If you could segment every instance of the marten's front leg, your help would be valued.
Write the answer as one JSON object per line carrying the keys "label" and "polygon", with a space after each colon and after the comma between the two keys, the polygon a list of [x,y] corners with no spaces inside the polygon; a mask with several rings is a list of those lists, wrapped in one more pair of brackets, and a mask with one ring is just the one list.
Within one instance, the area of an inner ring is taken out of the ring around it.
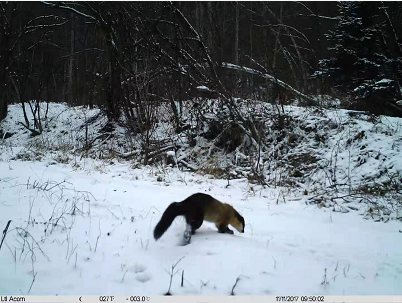
{"label": "marten's front leg", "polygon": [[230,219],[228,218],[224,218],[222,221],[218,222],[215,224],[218,229],[218,232],[221,233],[226,233],[233,234],[235,233],[231,230],[230,230],[228,226],[229,224]]}
{"label": "marten's front leg", "polygon": [[230,230],[228,226],[226,229],[226,233],[230,234],[234,234],[234,233],[231,229]]}
{"label": "marten's front leg", "polygon": [[218,232],[220,233],[224,233],[233,234],[235,233],[231,230],[229,228],[227,225],[221,224],[220,225],[216,224],[217,229],[218,227]]}
{"label": "marten's front leg", "polygon": [[226,231],[227,225],[216,223],[215,222],[215,226],[217,227],[219,233],[225,233]]}

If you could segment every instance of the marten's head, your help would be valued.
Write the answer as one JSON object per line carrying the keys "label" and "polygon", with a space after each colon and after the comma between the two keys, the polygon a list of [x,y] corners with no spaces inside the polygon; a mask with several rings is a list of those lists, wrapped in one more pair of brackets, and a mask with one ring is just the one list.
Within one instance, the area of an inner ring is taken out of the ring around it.
{"label": "marten's head", "polygon": [[245,221],[243,217],[235,210],[234,212],[234,216],[230,222],[230,226],[231,224],[238,232],[243,233],[244,233],[245,223]]}

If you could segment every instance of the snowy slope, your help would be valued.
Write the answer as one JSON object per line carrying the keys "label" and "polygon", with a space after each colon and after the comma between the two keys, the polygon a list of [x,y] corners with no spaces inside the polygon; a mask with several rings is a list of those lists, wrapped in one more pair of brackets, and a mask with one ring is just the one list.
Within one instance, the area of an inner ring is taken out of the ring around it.
{"label": "snowy slope", "polygon": [[[126,139],[134,150],[136,142],[128,141],[122,129],[116,128],[116,135],[107,140],[108,134],[98,137],[107,121],[97,111],[52,104],[49,109],[48,127],[43,135],[32,138],[18,122],[23,120],[18,106],[11,106],[9,115],[1,125],[3,132],[14,132],[13,136],[0,142],[0,231],[12,220],[0,254],[0,294],[13,294],[163,294],[168,291],[172,266],[177,262],[170,292],[174,294],[230,294],[236,279],[240,279],[234,290],[235,295],[259,294],[402,294],[402,225],[398,206],[386,221],[361,220],[367,212],[365,205],[347,213],[333,212],[336,208],[322,208],[324,203],[337,203],[328,199],[319,204],[311,204],[311,198],[329,182],[325,173],[332,173],[327,167],[337,167],[333,172],[338,184],[350,180],[355,184],[365,182],[383,167],[394,173],[400,173],[401,161],[398,153],[401,139],[400,119],[382,118],[381,123],[351,116],[349,111],[326,111],[324,117],[297,107],[285,108],[300,125],[294,129],[300,143],[275,162],[277,170],[309,150],[326,169],[304,170],[295,187],[262,187],[248,182],[241,174],[237,180],[222,180],[183,171],[165,165],[143,166],[105,156],[109,148],[127,150],[127,146],[119,145]],[[152,230],[170,202],[182,200],[195,192],[205,192],[233,205],[246,219],[245,234],[218,234],[213,224],[204,223],[188,246],[179,246],[185,227],[184,221],[178,218],[158,242],[153,241]],[[328,137],[320,146],[311,137],[305,126],[310,126],[319,135]],[[81,157],[86,140],[94,140],[97,147],[86,157]],[[355,128],[346,132],[345,121],[356,123]],[[166,135],[166,126],[161,122],[158,136]],[[204,148],[201,143],[194,148],[201,154]],[[372,151],[381,152],[378,162]],[[357,165],[362,154],[367,160]],[[360,206],[359,201],[346,203]],[[183,269],[184,284],[180,286]],[[354,173],[344,173],[350,167]],[[309,195],[303,195],[306,187]]]}
{"label": "snowy slope", "polygon": [[[285,105],[283,114],[289,121],[286,129],[278,129],[274,116],[275,110],[270,105],[257,102],[242,103],[238,101],[246,116],[257,113],[262,120],[266,138],[266,150],[261,151],[260,166],[271,184],[296,186],[314,191],[329,187],[335,187],[340,190],[349,189],[375,191],[381,185],[396,183],[398,190],[402,190],[402,158],[400,154],[402,147],[402,119],[384,116],[374,117],[358,112],[339,109],[312,109]],[[0,159],[5,160],[13,158],[28,159],[51,159],[57,162],[77,164],[77,156],[81,159],[82,154],[88,157],[106,159],[115,158],[116,154],[137,153],[140,148],[142,139],[140,135],[127,135],[123,128],[116,124],[110,132],[106,119],[99,109],[88,109],[82,106],[69,108],[66,104],[49,103],[49,107],[43,135],[30,138],[30,132],[19,123],[24,121],[20,105],[9,105],[9,114],[0,126],[4,135],[13,134],[10,138],[0,141]],[[184,158],[198,167],[200,172],[208,172],[219,169],[224,170],[230,165],[232,177],[250,177],[250,163],[256,164],[257,159],[245,155],[239,147],[234,152],[226,153],[204,138],[202,131],[195,129],[195,147],[190,147],[186,132],[176,134],[168,122],[171,118],[170,114],[161,106],[158,124],[152,132],[151,140],[173,142],[171,149],[165,149],[168,154],[176,148],[176,158]],[[211,100],[210,113],[205,113],[205,117],[213,118],[223,110]],[[189,108],[183,107],[183,115],[189,124],[197,124],[189,113]],[[130,160],[138,165],[142,159],[133,156]],[[199,123],[204,133],[209,131],[207,126]],[[41,107],[42,112],[46,112],[46,104]],[[27,107],[28,117],[30,113]]]}

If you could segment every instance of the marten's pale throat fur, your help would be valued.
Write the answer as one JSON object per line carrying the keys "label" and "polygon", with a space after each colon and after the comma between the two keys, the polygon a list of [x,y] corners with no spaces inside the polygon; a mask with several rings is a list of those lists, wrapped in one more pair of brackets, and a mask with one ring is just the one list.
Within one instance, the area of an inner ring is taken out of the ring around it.
{"label": "marten's pale throat fur", "polygon": [[[229,225],[233,226],[239,233],[244,233],[245,222],[243,217],[229,204],[223,203],[207,194],[199,193],[195,193],[181,202],[174,202],[170,204],[163,214],[161,219],[154,229],[154,237],[156,241],[162,236],[172,223],[177,216],[183,215],[186,219],[192,234],[201,226],[204,220],[210,222],[215,223],[219,233],[228,233],[233,234],[233,231],[227,226]],[[191,237],[187,237],[186,242],[189,243]]]}

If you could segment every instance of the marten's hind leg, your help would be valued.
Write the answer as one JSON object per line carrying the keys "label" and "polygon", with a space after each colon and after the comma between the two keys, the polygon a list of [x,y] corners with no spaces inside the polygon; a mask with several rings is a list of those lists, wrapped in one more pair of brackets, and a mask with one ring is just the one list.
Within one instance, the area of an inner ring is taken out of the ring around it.
{"label": "marten's hind leg", "polygon": [[186,218],[187,225],[188,224],[190,224],[191,228],[191,234],[193,235],[198,228],[202,225],[204,218],[204,216],[202,210],[197,210],[192,213],[187,215]]}
{"label": "marten's hind leg", "polygon": [[203,218],[202,217],[198,217],[200,218],[197,218],[197,220],[195,220],[190,223],[191,227],[191,231],[192,235],[194,235],[196,230],[200,228],[203,222]]}
{"label": "marten's hind leg", "polygon": [[194,213],[191,215],[186,216],[186,220],[187,224],[183,239],[183,245],[185,245],[189,244],[191,240],[191,236],[195,234],[196,229],[197,229],[202,225],[203,221],[203,214],[201,213]]}

